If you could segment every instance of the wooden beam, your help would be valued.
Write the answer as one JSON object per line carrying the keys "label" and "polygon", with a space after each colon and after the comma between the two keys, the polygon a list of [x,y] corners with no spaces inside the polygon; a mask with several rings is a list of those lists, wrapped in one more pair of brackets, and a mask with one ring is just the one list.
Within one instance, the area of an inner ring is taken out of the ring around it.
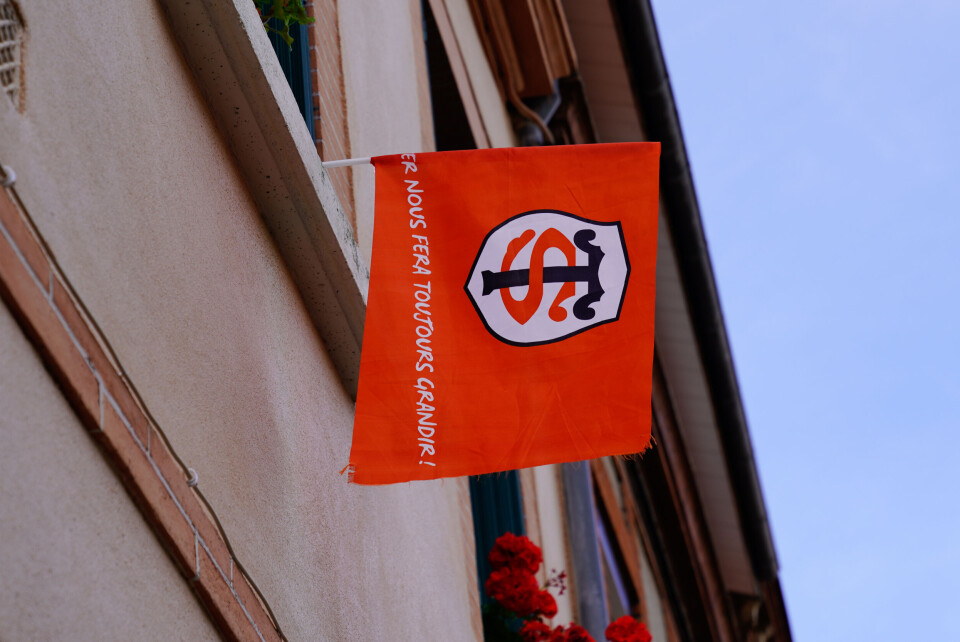
{"label": "wooden beam", "polygon": [[656,449],[656,454],[662,461],[666,479],[687,547],[695,563],[694,567],[705,605],[717,640],[725,641],[734,639],[734,625],[729,617],[727,599],[718,563],[712,548],[709,534],[690,466],[678,427],[664,376],[656,358],[654,365],[653,408],[657,438],[660,447]]}
{"label": "wooden beam", "polygon": [[574,73],[577,67],[577,58],[563,10],[558,0],[469,0],[474,18],[492,68],[499,73],[501,87],[512,87],[521,98],[548,96],[555,93],[555,82]]}
{"label": "wooden beam", "polygon": [[429,5],[445,48],[447,56],[476,146],[480,148],[487,148],[491,146],[490,138],[484,124],[477,97],[467,69],[463,54],[446,7],[444,0],[429,0]]}
{"label": "wooden beam", "polygon": [[626,571],[636,603],[632,606],[638,609],[642,606],[643,590],[637,538],[625,518],[623,510],[617,501],[613,483],[601,460],[595,460],[590,461],[596,491],[600,501],[600,507],[609,523],[614,535],[614,544],[623,567]]}

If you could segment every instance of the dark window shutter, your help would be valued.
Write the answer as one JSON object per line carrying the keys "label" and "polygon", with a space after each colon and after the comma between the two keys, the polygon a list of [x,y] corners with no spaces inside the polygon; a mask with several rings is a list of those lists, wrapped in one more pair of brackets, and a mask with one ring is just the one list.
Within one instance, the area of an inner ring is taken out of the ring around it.
{"label": "dark window shutter", "polygon": [[267,32],[288,83],[292,90],[302,115],[312,138],[315,139],[313,106],[309,51],[309,37],[306,25],[292,25],[289,30],[293,38],[293,45],[289,47],[277,33]]}
{"label": "dark window shutter", "polygon": [[517,470],[499,473],[470,477],[470,489],[473,514],[481,603],[486,604],[489,600],[484,590],[484,584],[490,573],[490,567],[487,557],[497,537],[507,532],[519,535],[525,534],[522,498]]}

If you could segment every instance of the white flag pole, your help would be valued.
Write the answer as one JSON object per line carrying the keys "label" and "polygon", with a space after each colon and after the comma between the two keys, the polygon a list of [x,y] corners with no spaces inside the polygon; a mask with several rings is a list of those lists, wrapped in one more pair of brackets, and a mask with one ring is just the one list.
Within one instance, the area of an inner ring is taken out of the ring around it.
{"label": "white flag pole", "polygon": [[357,158],[337,160],[327,161],[322,162],[322,166],[327,169],[340,167],[361,165],[366,164],[370,164],[372,158],[368,157],[363,157],[361,158]]}

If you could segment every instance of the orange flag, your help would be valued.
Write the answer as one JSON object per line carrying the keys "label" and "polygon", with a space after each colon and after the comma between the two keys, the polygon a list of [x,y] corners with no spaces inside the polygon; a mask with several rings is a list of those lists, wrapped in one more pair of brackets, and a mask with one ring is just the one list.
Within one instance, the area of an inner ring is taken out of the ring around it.
{"label": "orange flag", "polygon": [[350,467],[354,483],[379,484],[485,473],[643,451],[649,444],[657,234],[659,143],[634,143],[407,154],[372,158],[376,173],[376,210],[370,283]]}

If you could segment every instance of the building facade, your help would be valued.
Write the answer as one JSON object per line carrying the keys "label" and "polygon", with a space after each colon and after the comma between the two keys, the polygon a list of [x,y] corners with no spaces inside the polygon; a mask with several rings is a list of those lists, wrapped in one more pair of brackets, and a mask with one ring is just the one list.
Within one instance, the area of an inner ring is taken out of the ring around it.
{"label": "building facade", "polygon": [[[77,0],[0,2],[0,160],[3,184],[0,208],[0,639],[189,639],[482,640],[484,558],[492,539],[504,531],[524,532],[544,549],[545,569],[567,569],[571,579],[554,623],[581,622],[600,640],[605,623],[625,613],[643,618],[657,640],[790,640],[773,547],[680,130],[649,4],[644,0],[374,0],[306,3],[313,23],[295,27],[292,47],[265,30],[252,0],[162,0],[114,4]],[[659,139],[663,145],[653,408],[655,446],[641,457],[546,466],[487,477],[373,487],[352,486],[340,472],[348,461],[373,227],[373,168],[324,169],[322,160],[433,150]]]}

